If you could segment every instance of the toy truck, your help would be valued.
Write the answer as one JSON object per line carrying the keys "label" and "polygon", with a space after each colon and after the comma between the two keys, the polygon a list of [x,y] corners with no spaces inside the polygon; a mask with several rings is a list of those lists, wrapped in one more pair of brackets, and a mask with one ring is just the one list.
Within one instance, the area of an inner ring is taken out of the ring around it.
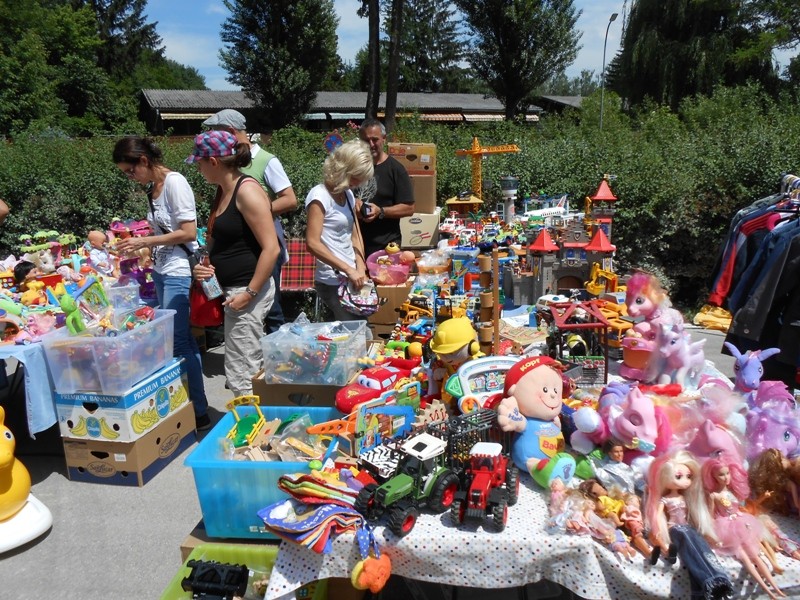
{"label": "toy truck", "polygon": [[458,492],[451,506],[451,518],[457,524],[463,523],[467,518],[480,519],[490,516],[496,531],[502,531],[505,527],[508,515],[508,506],[517,503],[520,485],[518,469],[504,452],[501,444],[496,442],[479,442],[473,446],[470,452],[470,460],[462,478],[464,484]]}
{"label": "toy truck", "polygon": [[[459,479],[456,473],[446,466],[447,441],[424,432],[405,439],[397,448],[396,454],[392,452],[381,462],[384,476],[392,473],[383,484],[369,483],[360,491],[354,506],[366,519],[373,521],[387,514],[388,528],[399,537],[406,536],[413,528],[423,506],[436,513],[442,513],[450,507],[458,489]],[[368,456],[361,463],[367,466],[372,457]]]}

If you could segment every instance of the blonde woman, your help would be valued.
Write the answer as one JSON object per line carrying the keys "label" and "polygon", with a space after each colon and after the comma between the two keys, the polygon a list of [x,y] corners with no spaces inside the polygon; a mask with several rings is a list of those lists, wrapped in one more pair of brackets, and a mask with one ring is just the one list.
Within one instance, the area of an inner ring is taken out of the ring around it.
{"label": "blonde woman", "polygon": [[210,212],[208,226],[209,265],[199,264],[194,268],[194,278],[205,280],[215,274],[225,294],[225,370],[228,386],[236,396],[252,394],[252,378],[262,366],[262,351],[260,339],[263,335],[263,323],[273,301],[275,291],[271,275],[280,250],[268,197],[259,182],[239,171],[251,163],[249,148],[228,131],[212,130],[196,136],[194,150],[185,162],[195,163],[206,181],[217,186],[217,193]]}
{"label": "blonde woman", "polygon": [[344,321],[357,320],[362,318],[346,311],[338,298],[339,274],[345,275],[355,288],[361,288],[367,280],[363,243],[355,216],[355,200],[352,189],[360,186],[373,177],[374,169],[368,145],[358,140],[353,140],[340,146],[326,158],[323,168],[324,183],[315,186],[306,197],[305,206],[307,213],[307,230],[306,239],[309,251],[316,258],[315,277],[315,288],[319,297],[332,312],[336,320]]}

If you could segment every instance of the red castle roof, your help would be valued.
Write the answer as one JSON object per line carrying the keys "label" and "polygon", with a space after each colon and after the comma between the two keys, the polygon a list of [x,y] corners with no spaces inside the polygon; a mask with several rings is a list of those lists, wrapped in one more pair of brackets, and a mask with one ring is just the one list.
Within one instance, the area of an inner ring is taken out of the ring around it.
{"label": "red castle roof", "polygon": [[613,253],[616,249],[616,245],[611,244],[604,232],[601,228],[598,228],[592,239],[584,249],[589,252]]}
{"label": "red castle roof", "polygon": [[613,193],[610,188],[607,181],[603,179],[594,195],[589,197],[591,200],[598,201],[616,201],[617,197]]}
{"label": "red castle roof", "polygon": [[546,229],[542,229],[534,242],[531,243],[529,247],[529,251],[534,252],[555,252],[559,250],[559,248],[552,240]]}

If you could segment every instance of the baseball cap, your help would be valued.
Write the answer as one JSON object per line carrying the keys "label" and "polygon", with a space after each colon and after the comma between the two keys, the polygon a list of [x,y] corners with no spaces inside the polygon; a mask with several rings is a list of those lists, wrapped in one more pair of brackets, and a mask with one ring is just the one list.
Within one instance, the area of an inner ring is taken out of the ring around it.
{"label": "baseball cap", "polygon": [[211,130],[197,135],[194,140],[194,148],[191,155],[185,159],[185,163],[193,163],[203,158],[231,156],[235,154],[235,147],[238,142],[235,136],[228,131],[220,130]]}
{"label": "baseball cap", "polygon": [[211,116],[203,122],[203,125],[209,127],[218,127],[220,126],[233,128],[238,131],[242,131],[246,130],[246,118],[239,112],[232,109],[224,109]]}

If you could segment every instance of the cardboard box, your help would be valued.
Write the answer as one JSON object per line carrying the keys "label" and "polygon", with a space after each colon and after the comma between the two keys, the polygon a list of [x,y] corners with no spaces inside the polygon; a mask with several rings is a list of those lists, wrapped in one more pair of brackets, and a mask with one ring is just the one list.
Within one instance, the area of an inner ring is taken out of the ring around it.
{"label": "cardboard box", "polygon": [[261,405],[275,406],[314,407],[334,407],[335,393],[344,386],[316,384],[267,384],[264,379],[264,371],[260,370],[252,379],[253,394],[259,396]]}
{"label": "cardboard box", "polygon": [[433,213],[437,204],[437,195],[436,191],[437,179],[436,172],[429,175],[410,175],[414,195],[415,205],[415,212],[422,213]]}
{"label": "cardboard box", "polygon": [[415,213],[410,217],[405,217],[400,220],[401,236],[401,247],[410,249],[421,248],[430,248],[437,245],[439,237],[439,226],[441,207],[437,207],[432,214]]}
{"label": "cardboard box", "polygon": [[402,164],[409,174],[430,175],[436,173],[436,145],[431,143],[388,143],[388,154],[397,160]]}
{"label": "cardboard box", "polygon": [[122,395],[108,395],[93,393],[55,394],[56,408],[61,435],[65,438],[106,440],[118,442],[132,442],[140,438],[171,414],[189,401],[187,385],[181,375],[181,360],[173,359],[170,364],[142,381]]}
{"label": "cardboard box", "polygon": [[399,316],[397,310],[407,299],[414,282],[415,277],[410,277],[405,284],[389,286],[377,285],[376,289],[379,297],[387,299],[376,312],[369,316],[367,320],[370,325],[377,324],[390,324],[394,325],[398,320]]}
{"label": "cardboard box", "polygon": [[63,440],[67,472],[69,480],[127,486],[143,486],[192,444],[196,439],[194,409],[190,402],[173,413],[142,437],[133,442],[114,442],[102,440],[77,440],[67,438]]}

